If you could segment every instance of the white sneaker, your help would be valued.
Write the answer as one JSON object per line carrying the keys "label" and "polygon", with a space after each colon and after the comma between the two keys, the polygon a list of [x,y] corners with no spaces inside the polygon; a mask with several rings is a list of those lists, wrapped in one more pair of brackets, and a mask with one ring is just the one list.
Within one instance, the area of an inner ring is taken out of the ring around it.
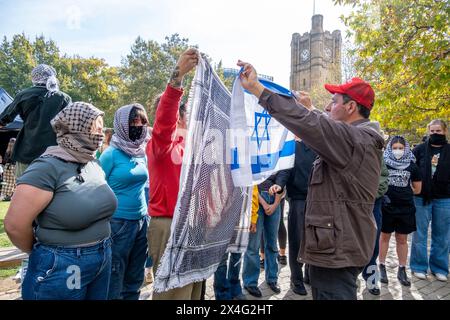
{"label": "white sneaker", "polygon": [[424,280],[428,279],[427,278],[427,275],[425,273],[419,272],[413,272],[413,275],[418,278]]}
{"label": "white sneaker", "polygon": [[437,280],[445,282],[447,282],[448,279],[446,278],[448,277],[442,274],[437,273],[433,275],[435,276]]}

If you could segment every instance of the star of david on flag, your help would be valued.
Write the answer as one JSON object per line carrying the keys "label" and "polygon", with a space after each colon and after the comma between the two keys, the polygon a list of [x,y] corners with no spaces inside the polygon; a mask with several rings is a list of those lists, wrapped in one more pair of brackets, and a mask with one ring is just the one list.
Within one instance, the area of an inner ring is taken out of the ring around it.
{"label": "star of david on flag", "polygon": [[[238,77],[236,79],[233,86],[231,105],[231,129],[233,133],[231,140],[231,170],[233,181],[236,186],[247,186],[256,185],[262,182],[275,172],[293,167],[295,156],[295,146],[294,135],[285,128],[275,119],[271,117],[267,110],[260,106],[256,97],[244,90]],[[290,91],[272,82],[260,79],[261,83],[267,88],[281,94],[288,96],[292,96]]]}

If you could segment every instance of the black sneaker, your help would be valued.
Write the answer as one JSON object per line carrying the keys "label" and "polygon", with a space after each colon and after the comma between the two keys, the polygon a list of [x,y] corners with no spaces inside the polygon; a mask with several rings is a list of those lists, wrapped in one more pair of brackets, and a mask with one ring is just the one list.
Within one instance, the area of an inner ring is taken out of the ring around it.
{"label": "black sneaker", "polygon": [[277,294],[279,294],[281,292],[281,288],[275,283],[267,283],[271,290]]}
{"label": "black sneaker", "polygon": [[279,263],[282,265],[287,265],[287,256],[285,255],[278,255],[277,260],[278,258]]}
{"label": "black sneaker", "polygon": [[303,283],[300,284],[295,286],[293,285],[291,285],[292,289],[293,292],[298,295],[305,296],[307,295],[307,292],[305,287]]}
{"label": "black sneaker", "polygon": [[250,286],[244,286],[244,289],[251,295],[258,298],[262,297],[262,294],[259,288],[258,287]]}
{"label": "black sneaker", "polygon": [[411,285],[411,284],[407,276],[406,272],[406,268],[404,267],[399,267],[397,277],[400,282],[403,286],[410,287]]}
{"label": "black sneaker", "polygon": [[386,284],[388,284],[388,279],[386,269],[384,264],[380,264],[379,266],[380,276],[380,282]]}
{"label": "black sneaker", "polygon": [[380,290],[378,286],[379,285],[375,285],[371,284],[369,285],[366,281],[366,286],[368,290],[368,292],[372,294],[373,295],[377,296],[380,295]]}

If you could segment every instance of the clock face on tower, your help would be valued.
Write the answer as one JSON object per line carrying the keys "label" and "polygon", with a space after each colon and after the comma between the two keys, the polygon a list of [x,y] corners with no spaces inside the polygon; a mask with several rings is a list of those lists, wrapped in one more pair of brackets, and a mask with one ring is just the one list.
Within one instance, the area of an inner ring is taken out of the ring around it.
{"label": "clock face on tower", "polygon": [[331,60],[332,54],[331,49],[328,47],[326,47],[325,50],[325,57],[329,60]]}
{"label": "clock face on tower", "polygon": [[304,61],[308,60],[309,56],[309,51],[306,49],[304,49],[301,54],[302,61]]}

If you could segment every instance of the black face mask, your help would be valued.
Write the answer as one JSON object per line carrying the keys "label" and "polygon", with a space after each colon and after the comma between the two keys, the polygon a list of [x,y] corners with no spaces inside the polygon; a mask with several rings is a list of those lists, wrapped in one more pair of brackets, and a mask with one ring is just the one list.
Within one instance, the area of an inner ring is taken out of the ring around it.
{"label": "black face mask", "polygon": [[446,136],[444,135],[435,133],[430,135],[429,140],[432,145],[443,145],[447,143]]}
{"label": "black face mask", "polygon": [[129,129],[129,136],[130,140],[135,141],[141,138],[143,130],[143,126],[130,126]]}

